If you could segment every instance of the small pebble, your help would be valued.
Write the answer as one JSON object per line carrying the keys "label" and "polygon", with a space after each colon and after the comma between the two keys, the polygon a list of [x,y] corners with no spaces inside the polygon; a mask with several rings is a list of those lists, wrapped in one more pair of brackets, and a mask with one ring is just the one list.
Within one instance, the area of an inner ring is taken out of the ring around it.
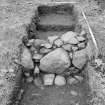
{"label": "small pebble", "polygon": [[75,38],[71,38],[73,39],[69,41],[69,43],[74,45],[77,44],[78,44],[78,40],[74,37]]}
{"label": "small pebble", "polygon": [[52,48],[52,44],[48,43],[43,44],[40,46],[43,46],[48,49]]}
{"label": "small pebble", "polygon": [[39,51],[33,46],[31,46],[30,49],[31,52],[36,53]]}
{"label": "small pebble", "polygon": [[29,72],[25,72],[24,74],[26,77],[30,77],[30,73]]}
{"label": "small pebble", "polygon": [[57,75],[55,78],[55,85],[59,86],[63,86],[66,85],[66,81],[65,77],[61,76],[62,75]]}
{"label": "small pebble", "polygon": [[28,42],[28,37],[27,36],[23,36],[22,41],[22,42],[26,47]]}
{"label": "small pebble", "polygon": [[98,67],[104,64],[102,60],[102,59],[97,58],[96,60],[95,58],[95,62],[97,66]]}
{"label": "small pebble", "polygon": [[6,80],[2,79],[0,79],[0,88],[2,88],[2,86],[6,85]]}
{"label": "small pebble", "polygon": [[53,85],[54,80],[55,76],[55,74],[46,74],[46,76],[45,74],[43,78],[44,84],[45,85]]}
{"label": "small pebble", "polygon": [[4,77],[6,73],[5,72],[1,72],[0,70],[0,77]]}
{"label": "small pebble", "polygon": [[70,77],[67,78],[67,82],[69,85],[73,85],[78,83],[79,81],[74,78]]}
{"label": "small pebble", "polygon": [[34,70],[34,74],[36,74],[40,73],[39,67],[36,65]]}
{"label": "small pebble", "polygon": [[8,70],[11,74],[12,72],[13,74],[14,70],[13,68],[9,68]]}
{"label": "small pebble", "polygon": [[33,55],[33,59],[38,60],[39,60],[44,56],[41,54],[36,53]]}
{"label": "small pebble", "polygon": [[31,39],[29,40],[28,41],[27,46],[32,46],[32,44],[33,44],[35,39]]}
{"label": "small pebble", "polygon": [[61,47],[63,45],[63,41],[61,39],[57,39],[54,41],[54,45],[58,46],[56,47]]}
{"label": "small pebble", "polygon": [[85,48],[85,43],[79,43],[78,46],[80,49],[83,48]]}
{"label": "small pebble", "polygon": [[76,103],[76,105],[81,105],[78,103]]}
{"label": "small pebble", "polygon": [[75,91],[73,90],[72,89],[70,93],[72,94],[70,95],[76,96],[79,94]]}
{"label": "small pebble", "polygon": [[74,46],[72,46],[72,49],[74,52],[78,50],[78,47]]}
{"label": "small pebble", "polygon": [[73,59],[73,55],[74,54],[70,53],[69,54],[70,59]]}
{"label": "small pebble", "polygon": [[83,77],[81,76],[73,76],[80,82],[84,81],[83,80]]}
{"label": "small pebble", "polygon": [[82,30],[81,32],[81,36],[82,35],[86,34],[85,30]]}
{"label": "small pebble", "polygon": [[27,83],[31,83],[33,81],[33,77],[28,77],[26,80]]}
{"label": "small pebble", "polygon": [[48,49],[43,47],[43,48],[40,49],[40,53],[42,54],[46,54],[52,51],[52,49]]}
{"label": "small pebble", "polygon": [[35,39],[34,43],[34,47],[39,48],[41,45],[46,43],[46,41],[44,40],[39,39]]}
{"label": "small pebble", "polygon": [[35,59],[34,62],[36,63],[40,63],[40,60],[39,59]]}
{"label": "small pebble", "polygon": [[58,47],[54,45],[53,44],[53,49],[56,49]]}
{"label": "small pebble", "polygon": [[71,68],[68,68],[71,74],[75,74],[80,71],[78,70],[80,69],[78,69],[74,67],[69,67]]}
{"label": "small pebble", "polygon": [[79,42],[85,41],[86,39],[82,36],[78,36],[76,37]]}
{"label": "small pebble", "polygon": [[80,36],[87,37],[87,34],[85,30],[82,30],[80,34]]}
{"label": "small pebble", "polygon": [[36,77],[33,81],[34,84],[39,87],[44,85],[43,84],[43,83],[40,77]]}
{"label": "small pebble", "polygon": [[9,72],[8,71],[7,69],[0,69],[0,72],[5,73]]}
{"label": "small pebble", "polygon": [[66,44],[62,46],[66,51],[71,51],[72,47],[72,45],[70,44]]}

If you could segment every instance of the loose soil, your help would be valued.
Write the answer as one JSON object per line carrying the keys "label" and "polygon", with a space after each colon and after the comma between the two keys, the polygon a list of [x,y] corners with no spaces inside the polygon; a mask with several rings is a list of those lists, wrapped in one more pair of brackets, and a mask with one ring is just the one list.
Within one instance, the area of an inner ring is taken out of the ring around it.
{"label": "loose soil", "polygon": [[[21,105],[76,105],[78,102],[78,105],[90,105],[88,104],[90,97],[89,98],[90,91],[89,86],[86,82],[86,81],[81,82],[83,83],[79,83],[75,85],[67,85],[62,87],[52,86],[47,86],[42,89],[32,84],[26,84],[25,91],[25,93],[23,99],[20,104]],[[72,91],[75,91],[77,94],[78,95],[74,94],[73,96]]]}

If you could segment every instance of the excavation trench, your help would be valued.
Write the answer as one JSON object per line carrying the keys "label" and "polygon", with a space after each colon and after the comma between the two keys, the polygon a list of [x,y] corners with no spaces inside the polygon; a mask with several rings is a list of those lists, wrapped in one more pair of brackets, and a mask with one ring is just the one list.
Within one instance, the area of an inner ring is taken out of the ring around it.
{"label": "excavation trench", "polygon": [[[36,86],[33,82],[29,83],[28,84],[24,78],[24,71],[22,67],[21,69],[21,76],[23,79],[17,81],[23,81],[21,82],[23,83],[17,85],[20,85],[20,88],[18,93],[20,93],[18,98],[16,102],[15,100],[16,105],[89,105],[90,96],[91,90],[89,86],[88,75],[87,68],[88,64],[87,64],[78,72],[71,75],[73,76],[78,75],[83,77],[83,81],[72,85],[66,84],[63,86],[58,86],[54,85],[48,86],[42,86],[44,87]],[[46,40],[49,36],[53,36],[56,35],[60,37],[60,36],[69,31],[79,32],[81,30],[80,26],[78,29],[78,20],[77,13],[75,10],[74,6],[69,4],[65,4],[61,5],[42,5],[38,6],[37,10],[35,10],[35,16],[32,17],[32,19],[31,23],[27,26],[26,30],[28,35],[27,35],[29,40],[31,39],[35,39],[40,38],[38,39]],[[42,72],[42,74],[38,74],[38,76],[45,74],[47,72]],[[16,95],[15,98],[16,100]],[[66,76],[65,77],[66,79]],[[22,84],[22,87],[21,85]]]}

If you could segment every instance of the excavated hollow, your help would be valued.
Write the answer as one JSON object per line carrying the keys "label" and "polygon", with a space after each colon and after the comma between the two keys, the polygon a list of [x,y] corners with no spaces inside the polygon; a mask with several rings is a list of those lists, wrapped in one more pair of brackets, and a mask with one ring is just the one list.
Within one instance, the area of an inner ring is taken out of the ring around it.
{"label": "excavated hollow", "polygon": [[[88,84],[86,68],[83,69],[85,70],[78,75],[82,75],[84,78],[84,80],[80,83],[74,84],[70,86],[71,85],[66,84],[65,86],[61,86],[61,87],[53,85],[51,86],[44,86],[44,88],[41,88],[37,86],[32,82],[33,83],[26,83],[26,81],[22,87],[24,89],[24,93],[22,99],[19,104],[20,105],[88,105],[89,97],[90,93],[90,89]],[[58,4],[58,13],[57,11],[56,13],[57,8],[56,8],[57,6],[51,7],[49,5],[46,11],[46,5],[45,7],[43,6],[39,8],[39,12],[38,16],[34,15],[36,16],[34,17],[40,17],[38,21],[32,21],[29,25],[27,29],[28,37],[30,39],[38,37],[39,39],[43,39],[46,40],[49,36],[53,36],[56,35],[60,36],[65,33],[69,31],[75,31],[77,20],[75,16],[75,14],[73,14],[73,9],[71,5],[69,9],[69,7],[70,6],[61,5],[60,7]],[[65,8],[68,10],[72,10],[67,13],[65,13]],[[48,10],[48,13],[45,12]],[[70,12],[71,14],[71,15],[69,14]],[[51,13],[52,10],[52,15]],[[46,13],[43,13],[44,12]],[[36,25],[33,25],[34,24]]]}

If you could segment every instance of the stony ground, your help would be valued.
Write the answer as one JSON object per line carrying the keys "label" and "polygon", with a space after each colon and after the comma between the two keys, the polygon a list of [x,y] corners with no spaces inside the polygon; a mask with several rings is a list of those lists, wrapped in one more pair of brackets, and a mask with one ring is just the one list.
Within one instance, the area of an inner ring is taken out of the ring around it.
{"label": "stony ground", "polygon": [[[17,56],[18,48],[17,50],[19,43],[20,45],[21,41],[22,36],[26,34],[25,32],[25,28],[26,24],[30,22],[30,19],[31,17],[34,13],[34,8],[36,7],[37,3],[38,2],[51,1],[49,0],[0,0],[0,105],[6,105],[8,102],[9,98],[9,94],[11,94],[11,92],[15,83],[13,80],[16,73],[16,72],[13,71],[15,67],[16,66],[12,63],[14,58]],[[104,57],[105,55],[105,49],[104,45],[105,39],[105,12],[103,6],[97,5],[96,1],[86,0],[80,0],[81,3],[88,18],[89,22],[91,26],[96,39],[97,39],[98,46],[102,55],[103,55],[103,60],[105,61]],[[98,73],[96,72],[93,74],[98,77],[97,84],[98,85],[102,84],[101,82],[102,80],[104,84],[104,79],[100,78],[100,73],[96,74]],[[103,88],[103,93],[105,92],[104,89],[105,86],[103,85],[101,86],[103,87],[98,88],[99,93],[102,92],[102,88]],[[63,0],[56,0],[59,1],[65,1]],[[103,4],[104,2],[103,3],[99,3],[99,4]],[[97,100],[96,96],[95,99],[96,100]],[[98,105],[100,104],[96,104],[94,105]],[[100,105],[102,105],[101,103]],[[72,0],[69,0],[70,1]]]}

